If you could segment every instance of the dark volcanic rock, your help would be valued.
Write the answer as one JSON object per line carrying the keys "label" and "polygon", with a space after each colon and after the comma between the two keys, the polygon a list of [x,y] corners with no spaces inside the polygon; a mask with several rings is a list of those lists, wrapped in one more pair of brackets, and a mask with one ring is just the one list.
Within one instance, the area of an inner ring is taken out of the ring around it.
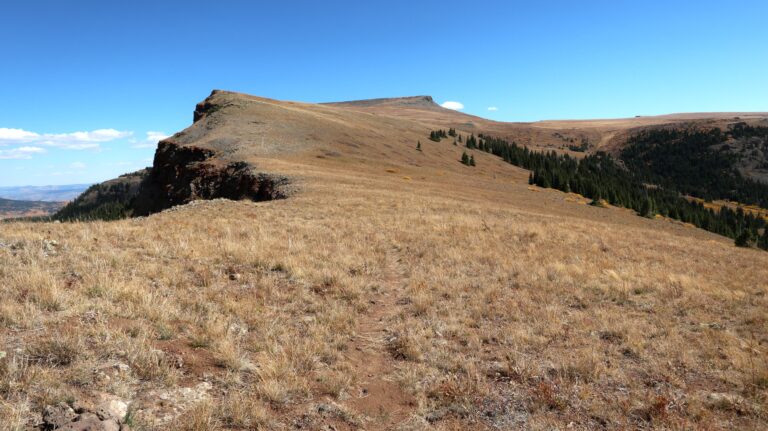
{"label": "dark volcanic rock", "polygon": [[256,172],[248,162],[225,162],[216,158],[216,151],[189,145],[184,146],[174,143],[171,138],[158,144],[152,168],[128,175],[91,187],[80,197],[63,209],[54,218],[61,220],[75,220],[114,219],[132,216],[144,216],[195,200],[223,198],[235,200],[249,199],[256,201],[265,201],[285,198],[288,179],[277,175]]}
{"label": "dark volcanic rock", "polygon": [[224,198],[236,200],[247,199],[262,201],[286,198],[283,188],[288,182],[286,178],[263,173],[257,173],[247,162],[233,162],[227,164],[217,160],[212,160],[215,151],[192,146],[180,146],[167,140],[159,143],[151,173],[146,179],[134,201],[134,215],[146,215],[198,199],[207,199]]}

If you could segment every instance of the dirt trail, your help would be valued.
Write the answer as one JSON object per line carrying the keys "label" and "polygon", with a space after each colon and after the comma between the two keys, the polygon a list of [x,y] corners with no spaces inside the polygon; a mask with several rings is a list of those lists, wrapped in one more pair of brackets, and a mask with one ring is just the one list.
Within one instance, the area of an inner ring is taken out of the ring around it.
{"label": "dirt trail", "polygon": [[387,321],[397,313],[399,306],[397,303],[398,295],[407,280],[406,271],[400,260],[397,250],[392,249],[387,256],[387,266],[379,291],[373,299],[366,313],[359,318],[355,337],[350,347],[349,358],[353,366],[357,384],[357,393],[344,403],[373,420],[365,425],[365,429],[392,429],[407,419],[415,407],[415,399],[408,394],[392,379],[391,375],[395,370],[395,360],[387,349]]}

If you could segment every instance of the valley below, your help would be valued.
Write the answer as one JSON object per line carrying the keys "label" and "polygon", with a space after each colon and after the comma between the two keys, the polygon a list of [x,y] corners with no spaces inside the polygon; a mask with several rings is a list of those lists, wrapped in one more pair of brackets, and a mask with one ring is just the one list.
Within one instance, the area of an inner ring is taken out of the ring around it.
{"label": "valley below", "polygon": [[0,198],[0,219],[16,218],[23,217],[43,217],[52,215],[66,205],[66,202],[31,201],[4,199]]}

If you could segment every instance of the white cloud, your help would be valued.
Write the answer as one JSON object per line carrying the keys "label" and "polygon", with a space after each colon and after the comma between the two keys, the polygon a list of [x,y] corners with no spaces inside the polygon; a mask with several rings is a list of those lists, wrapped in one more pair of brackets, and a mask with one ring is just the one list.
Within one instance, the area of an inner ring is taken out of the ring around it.
{"label": "white cloud", "polygon": [[446,101],[439,106],[441,106],[448,109],[455,110],[460,110],[464,108],[464,106],[462,103],[454,101]]}
{"label": "white cloud", "polygon": [[21,129],[5,128],[0,128],[0,143],[9,142],[25,142],[33,140],[36,138],[39,138],[40,135],[36,133],[27,131]]}
{"label": "white cloud", "polygon": [[492,111],[493,112],[498,111],[498,108],[494,106],[491,106],[487,108],[488,111]]}
{"label": "white cloud", "polygon": [[165,139],[170,136],[163,132],[155,131],[147,131],[146,134],[146,139],[142,141],[137,141],[131,146],[134,148],[155,148],[158,142]]}
{"label": "white cloud", "polygon": [[132,136],[133,132],[127,131],[119,131],[115,129],[100,129],[92,131],[81,131],[69,133],[48,133],[42,134],[21,129],[5,128],[0,128],[0,146],[14,145],[33,144],[73,150],[98,149],[101,143],[108,142]]}
{"label": "white cloud", "polygon": [[35,154],[41,154],[46,152],[45,148],[26,146],[21,147],[8,150],[0,150],[0,159],[29,159]]}

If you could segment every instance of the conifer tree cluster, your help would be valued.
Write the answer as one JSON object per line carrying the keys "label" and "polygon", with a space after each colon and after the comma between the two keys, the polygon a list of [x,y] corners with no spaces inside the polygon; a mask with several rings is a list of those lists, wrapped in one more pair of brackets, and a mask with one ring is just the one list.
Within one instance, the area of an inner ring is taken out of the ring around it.
{"label": "conifer tree cluster", "polygon": [[[716,211],[699,202],[687,199],[677,190],[671,187],[650,186],[639,176],[621,166],[608,153],[600,152],[587,156],[580,160],[566,155],[559,155],[554,152],[536,152],[501,139],[480,134],[476,137],[471,135],[465,139],[467,148],[481,150],[495,155],[509,163],[532,171],[529,177],[529,183],[548,188],[577,193],[596,201],[604,200],[612,205],[633,209],[643,217],[653,217],[657,214],[692,224],[700,228],[734,239],[742,237],[747,241],[739,241],[749,246],[756,246],[768,250],[768,231],[764,218],[742,210],[723,207]],[[462,163],[471,167],[473,160],[465,151],[462,155]]]}
{"label": "conifer tree cluster", "polygon": [[466,138],[465,144],[466,148],[471,149],[479,149],[478,142],[473,133],[470,136]]}
{"label": "conifer tree cluster", "polygon": [[683,194],[694,196],[707,200],[724,199],[735,201],[744,204],[754,204],[768,209],[768,185],[744,177],[737,168],[737,164],[744,156],[730,150],[729,139],[752,139],[768,143],[768,127],[753,127],[740,122],[723,131],[719,127],[706,130],[690,129],[660,129],[644,131],[636,134],[628,139],[628,145],[621,151],[621,158],[626,167],[645,182],[676,190]]}
{"label": "conifer tree cluster", "polygon": [[[64,207],[51,217],[53,220],[66,221],[117,220],[130,217],[132,213],[131,203],[139,183],[133,184],[126,182],[120,182],[111,184],[96,184],[91,186],[79,196]],[[123,177],[140,176],[145,175],[139,172],[123,175]]]}
{"label": "conifer tree cluster", "polygon": [[468,166],[476,166],[475,160],[473,155],[468,155],[465,150],[462,155],[461,159],[461,163]]}
{"label": "conifer tree cluster", "polygon": [[[439,130],[434,130],[430,132],[430,139],[438,143],[442,138],[446,138],[449,136],[454,137],[453,145],[457,145],[457,142],[462,142],[463,140],[462,135],[457,133],[454,128],[449,128],[448,132],[441,129]],[[466,138],[466,148],[471,149],[480,149],[485,148],[485,143],[482,139],[478,140],[473,134]],[[476,166],[474,155],[468,154],[465,152],[462,154],[461,163],[467,166]],[[420,150],[420,143],[417,147],[417,150]]]}
{"label": "conifer tree cluster", "polygon": [[432,131],[431,130],[429,139],[436,142],[441,142],[439,141],[443,138],[447,138],[448,137],[448,133],[446,131],[441,129],[441,130]]}

